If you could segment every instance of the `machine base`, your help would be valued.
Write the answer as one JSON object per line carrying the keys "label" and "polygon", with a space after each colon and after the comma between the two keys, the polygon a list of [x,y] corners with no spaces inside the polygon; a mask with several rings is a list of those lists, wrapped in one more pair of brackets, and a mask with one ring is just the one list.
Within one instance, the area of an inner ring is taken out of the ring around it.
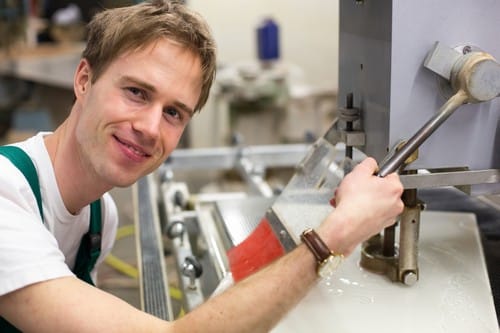
{"label": "machine base", "polygon": [[390,282],[388,278],[366,271],[359,266],[360,249],[355,250],[331,279],[321,281],[277,326],[272,332],[360,332],[364,331],[389,333],[394,332],[498,332],[498,324],[487,271],[475,216],[469,213],[430,212],[422,211],[419,247],[419,260],[420,280],[412,287]]}

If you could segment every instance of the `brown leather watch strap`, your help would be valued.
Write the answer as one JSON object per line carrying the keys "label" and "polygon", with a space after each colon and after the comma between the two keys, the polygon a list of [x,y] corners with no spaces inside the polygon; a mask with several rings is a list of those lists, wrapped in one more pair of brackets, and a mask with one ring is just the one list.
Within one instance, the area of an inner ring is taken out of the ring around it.
{"label": "brown leather watch strap", "polygon": [[333,254],[332,252],[315,231],[314,229],[306,229],[301,235],[301,239],[311,251],[316,259],[318,264],[324,262],[329,256]]}

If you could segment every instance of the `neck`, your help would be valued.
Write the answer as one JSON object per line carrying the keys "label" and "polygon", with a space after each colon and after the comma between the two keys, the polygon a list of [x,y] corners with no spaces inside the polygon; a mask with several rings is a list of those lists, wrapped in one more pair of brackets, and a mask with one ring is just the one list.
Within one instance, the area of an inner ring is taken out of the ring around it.
{"label": "neck", "polygon": [[81,150],[77,142],[75,135],[75,112],[71,112],[69,117],[51,134],[45,137],[45,143],[54,169],[57,185],[62,197],[62,199],[68,211],[73,214],[77,213],[83,208],[100,197],[112,188],[108,184],[97,177],[85,164],[81,154]]}

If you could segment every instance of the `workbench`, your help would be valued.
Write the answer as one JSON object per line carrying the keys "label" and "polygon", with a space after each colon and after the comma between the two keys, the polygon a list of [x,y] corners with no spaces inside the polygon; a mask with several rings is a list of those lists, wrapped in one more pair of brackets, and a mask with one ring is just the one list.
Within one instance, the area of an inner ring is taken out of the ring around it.
{"label": "workbench", "polygon": [[29,101],[36,108],[44,108],[48,110],[50,114],[54,128],[64,120],[73,102],[73,76],[85,45],[84,43],[48,43],[38,45],[35,47],[18,47],[7,50],[3,50],[0,54],[0,76],[4,78],[14,79],[28,82],[31,86],[29,94]]}

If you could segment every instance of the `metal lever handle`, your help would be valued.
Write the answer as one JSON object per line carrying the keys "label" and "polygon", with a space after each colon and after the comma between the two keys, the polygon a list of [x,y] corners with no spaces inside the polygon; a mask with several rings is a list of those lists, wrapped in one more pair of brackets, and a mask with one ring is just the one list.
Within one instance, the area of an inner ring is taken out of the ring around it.
{"label": "metal lever handle", "polygon": [[[456,89],[456,93],[443,105],[437,114],[433,117],[411,138],[408,141],[404,146],[393,154],[380,168],[377,175],[383,177],[399,169],[407,159],[459,106],[467,102],[474,103],[488,101],[500,95],[500,66],[491,55],[481,52],[473,52],[458,58],[453,57],[453,65],[445,71],[450,73],[449,78],[453,87]],[[430,52],[429,57],[426,61],[428,65],[433,64],[433,58],[436,53],[436,48],[443,49],[437,43],[435,49]],[[428,69],[435,70],[432,65]]]}
{"label": "metal lever handle", "polygon": [[381,166],[377,174],[380,177],[384,177],[400,168],[409,156],[416,151],[419,147],[443,122],[460,106],[468,100],[468,95],[463,90],[459,90],[456,94],[451,97],[441,108],[437,114],[424,124],[422,128],[417,131],[414,135]]}

